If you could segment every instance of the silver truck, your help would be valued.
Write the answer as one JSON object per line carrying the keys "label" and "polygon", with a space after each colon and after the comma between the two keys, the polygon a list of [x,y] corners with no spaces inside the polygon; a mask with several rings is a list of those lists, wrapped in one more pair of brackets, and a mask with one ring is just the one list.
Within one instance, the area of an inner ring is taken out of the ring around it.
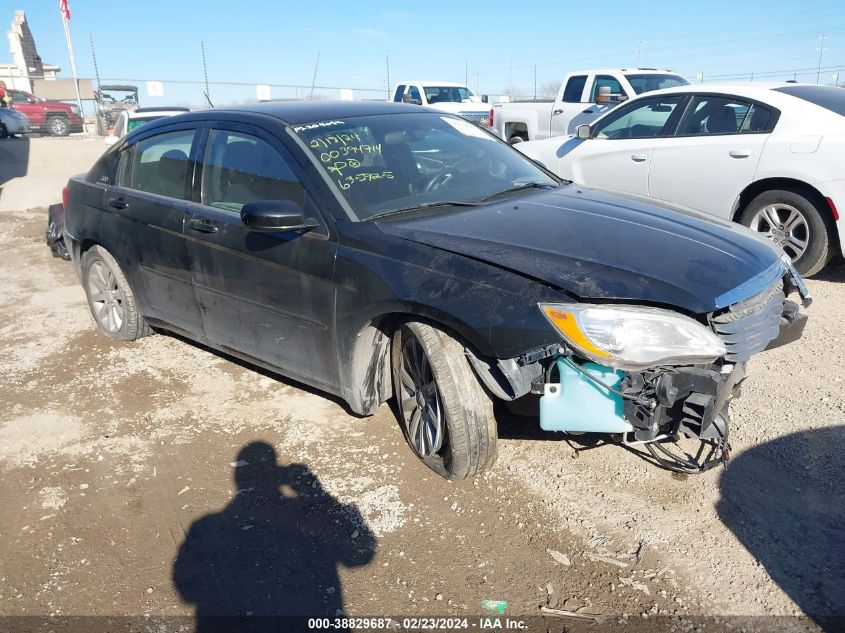
{"label": "silver truck", "polygon": [[491,115],[491,131],[511,144],[531,140],[539,140],[573,133],[578,125],[590,122],[625,100],[642,93],[654,90],[690,84],[684,77],[670,71],[647,68],[630,69],[603,69],[572,72],[565,77],[554,99],[500,103],[493,104]]}

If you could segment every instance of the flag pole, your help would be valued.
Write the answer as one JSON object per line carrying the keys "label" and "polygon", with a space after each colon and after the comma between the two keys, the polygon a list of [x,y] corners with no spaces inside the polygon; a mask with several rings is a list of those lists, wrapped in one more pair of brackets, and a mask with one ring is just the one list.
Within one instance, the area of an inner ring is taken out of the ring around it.
{"label": "flag pole", "polygon": [[69,29],[68,20],[64,12],[62,12],[62,19],[66,41],[76,93],[77,101],[80,111],[80,115],[83,120],[83,131],[85,131],[84,112],[83,110],[75,61]]}

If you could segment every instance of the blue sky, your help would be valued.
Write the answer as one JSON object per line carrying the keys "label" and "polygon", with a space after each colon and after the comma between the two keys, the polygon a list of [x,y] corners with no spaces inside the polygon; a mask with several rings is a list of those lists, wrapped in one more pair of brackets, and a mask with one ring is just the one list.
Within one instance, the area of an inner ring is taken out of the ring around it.
{"label": "blue sky", "polygon": [[[200,42],[205,42],[209,81],[242,82],[244,86],[211,84],[211,99],[219,104],[255,98],[255,83],[310,85],[319,50],[318,86],[372,88],[373,92],[357,92],[358,97],[375,98],[386,95],[385,55],[389,55],[391,85],[408,78],[465,81],[483,93],[500,94],[509,86],[533,94],[535,64],[539,86],[561,79],[568,71],[594,67],[635,66],[640,47],[640,65],[674,69],[693,80],[700,71],[707,78],[745,73],[779,80],[793,77],[786,70],[811,69],[797,79],[815,82],[821,33],[827,33],[821,81],[828,84],[838,67],[845,82],[845,4],[838,0],[744,2],[713,0],[707,2],[606,0],[601,3],[492,1],[463,3],[434,0],[413,3],[321,0],[317,2],[150,0],[122,3],[93,0],[69,0],[72,17],[70,25],[80,76],[94,77],[89,35],[93,33],[100,73],[104,79],[165,80],[163,98],[147,97],[143,82],[141,96],[144,104],[195,104],[203,101],[201,85],[166,83],[170,80],[203,81]],[[15,0],[4,3],[1,22],[10,25],[15,9],[24,9],[43,60],[63,67],[62,76],[71,76],[57,0]],[[273,97],[303,96],[304,90],[273,88]],[[337,90],[317,90],[325,96],[337,98]]]}

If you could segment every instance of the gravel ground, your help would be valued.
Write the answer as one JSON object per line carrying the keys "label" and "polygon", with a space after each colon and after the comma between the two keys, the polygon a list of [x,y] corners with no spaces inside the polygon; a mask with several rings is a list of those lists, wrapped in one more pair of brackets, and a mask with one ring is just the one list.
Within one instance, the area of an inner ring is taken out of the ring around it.
{"label": "gravel ground", "polygon": [[[476,481],[451,484],[432,475],[411,456],[387,404],[367,420],[351,416],[341,402],[171,336],[157,335],[132,344],[117,344],[97,334],[70,264],[51,258],[43,241],[44,209],[0,213],[0,495],[0,616],[45,615],[192,616],[220,612],[261,614],[303,603],[325,613],[478,615],[482,599],[508,601],[507,615],[536,617],[541,606],[612,617],[606,622],[643,622],[656,615],[759,616],[742,622],[747,630],[816,630],[804,614],[845,616],[845,517],[841,481],[845,443],[842,296],[845,268],[838,262],[808,284],[815,298],[802,342],[756,356],[734,409],[731,466],[688,479],[660,471],[619,445],[582,445],[538,430],[536,419],[500,412],[501,454],[494,472]],[[5,183],[2,195],[27,196],[28,176]],[[572,630],[572,620],[544,620],[537,630]],[[57,170],[79,171],[76,161],[65,157]]]}

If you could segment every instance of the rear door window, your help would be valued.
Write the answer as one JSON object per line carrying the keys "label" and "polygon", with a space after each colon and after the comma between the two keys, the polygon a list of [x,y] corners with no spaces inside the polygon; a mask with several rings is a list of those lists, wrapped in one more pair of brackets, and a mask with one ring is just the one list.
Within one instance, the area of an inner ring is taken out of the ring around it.
{"label": "rear door window", "polygon": [[703,95],[694,97],[678,127],[677,136],[717,135],[737,134],[743,127],[752,107],[750,102],[732,98]]}
{"label": "rear door window", "polygon": [[202,186],[202,204],[239,213],[245,203],[266,200],[291,200],[304,207],[304,187],[280,153],[268,143],[260,138],[244,133],[225,130],[212,129],[209,133],[203,165]]}
{"label": "rear door window", "polygon": [[581,102],[582,97],[587,77],[586,75],[577,75],[569,78],[565,87],[563,97],[563,102],[576,103]]}
{"label": "rear door window", "polygon": [[196,130],[191,129],[161,134],[137,142],[134,146],[134,153],[129,176],[129,187],[137,190],[161,195],[173,198],[186,198],[193,164],[189,157],[196,134]]}

